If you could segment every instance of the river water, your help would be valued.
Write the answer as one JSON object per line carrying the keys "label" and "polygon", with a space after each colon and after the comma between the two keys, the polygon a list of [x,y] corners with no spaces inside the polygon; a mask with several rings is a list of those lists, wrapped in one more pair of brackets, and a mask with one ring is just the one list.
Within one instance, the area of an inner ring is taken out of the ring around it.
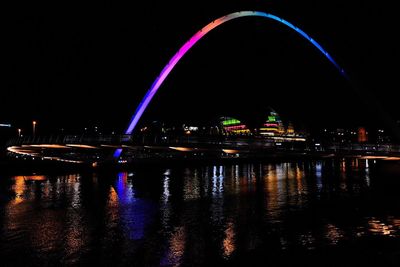
{"label": "river water", "polygon": [[221,266],[359,266],[363,264],[382,266],[400,266],[400,183],[396,179],[396,175],[384,173],[373,160],[343,159],[336,160],[262,163],[231,165],[139,168],[121,172],[89,172],[62,174],[0,175],[0,266]]}

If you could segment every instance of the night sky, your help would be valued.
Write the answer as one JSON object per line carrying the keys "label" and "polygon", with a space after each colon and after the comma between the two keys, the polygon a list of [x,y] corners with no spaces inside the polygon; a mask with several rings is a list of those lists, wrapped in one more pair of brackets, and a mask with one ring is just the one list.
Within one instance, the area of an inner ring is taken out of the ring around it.
{"label": "night sky", "polygon": [[271,13],[286,19],[305,31],[325,48],[348,73],[350,81],[345,80],[329,61],[313,46],[299,35],[281,24],[264,18],[243,18],[231,21],[212,31],[190,50],[171,73],[148,108],[141,122],[145,123],[153,120],[207,122],[225,114],[256,124],[264,120],[269,106],[279,112],[284,120],[306,128],[376,126],[390,128],[390,123],[400,119],[400,110],[394,93],[398,88],[398,68],[400,45],[397,40],[398,26],[394,5],[378,1],[294,1],[268,1],[264,0],[220,1],[203,0],[199,1],[143,1],[137,5],[105,4],[70,6],[54,5],[49,7],[35,6],[25,11],[11,8],[2,31],[2,65],[0,122],[8,122],[18,127],[30,127],[32,120],[38,120],[38,130],[48,134],[61,128],[75,130],[97,126],[122,133],[140,100],[164,66],[180,47],[196,32],[211,21],[229,13],[244,10],[256,10]]}

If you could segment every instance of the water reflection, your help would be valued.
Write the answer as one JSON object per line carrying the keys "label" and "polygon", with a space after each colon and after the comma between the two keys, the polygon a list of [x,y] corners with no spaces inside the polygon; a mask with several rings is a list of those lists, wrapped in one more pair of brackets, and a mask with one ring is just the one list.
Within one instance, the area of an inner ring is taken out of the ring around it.
{"label": "water reflection", "polygon": [[15,183],[13,189],[15,193],[15,197],[12,204],[10,205],[12,206],[20,204],[23,200],[23,194],[25,190],[25,183],[24,176],[16,176],[15,178],[14,176]]}
{"label": "water reflection", "polygon": [[[192,265],[211,265],[215,263],[227,262],[248,252],[273,248],[279,251],[289,251],[300,248],[314,251],[325,246],[340,246],[346,240],[356,240],[370,236],[400,237],[400,207],[384,201],[386,195],[371,187],[380,175],[374,172],[374,162],[362,159],[349,159],[266,164],[219,165],[202,167],[172,168],[140,172],[122,172],[115,174],[92,173],[54,176],[25,176],[1,177],[10,181],[7,185],[12,197],[7,201],[0,203],[0,256],[9,260],[17,257],[23,250],[26,256],[18,258],[22,266],[34,261],[36,265],[52,263],[72,265],[99,263],[107,265],[169,266]],[[376,207],[386,207],[378,213]]]}
{"label": "water reflection", "polygon": [[122,172],[118,174],[118,178],[115,185],[119,203],[123,205],[126,204],[130,204],[136,200],[134,190],[130,181],[128,183],[128,173],[126,172]]}
{"label": "water reflection", "polygon": [[219,196],[223,193],[224,177],[224,167],[222,166],[213,166],[212,185],[212,194],[214,197]]}
{"label": "water reflection", "polygon": [[194,200],[199,198],[200,196],[200,179],[197,168],[193,170],[187,169],[185,169],[184,174],[183,183],[184,181],[184,200],[188,201],[189,200]]}
{"label": "water reflection", "polygon": [[177,266],[181,263],[182,257],[184,253],[186,238],[186,233],[184,225],[176,228],[169,241],[168,261],[168,263],[172,265],[173,266]]}
{"label": "water reflection", "polygon": [[329,240],[330,244],[334,245],[344,238],[344,234],[342,230],[338,227],[333,224],[330,223],[326,225],[326,231],[325,235],[328,240]]}
{"label": "water reflection", "polygon": [[120,172],[116,181],[115,186],[118,199],[117,203],[119,212],[120,219],[120,223],[124,229],[124,233],[131,239],[136,240],[143,238],[145,233],[145,229],[152,219],[153,207],[153,201],[145,198],[140,198],[136,197],[136,193],[132,183],[132,179],[128,179],[128,172]]}
{"label": "water reflection", "polygon": [[223,241],[223,255],[224,257],[228,257],[232,254],[235,249],[235,231],[233,222],[228,222],[227,225],[227,227],[225,231],[225,237]]}
{"label": "water reflection", "polygon": [[396,232],[395,225],[394,225],[389,222],[384,222],[380,220],[375,218],[370,218],[372,219],[368,220],[369,230],[371,233],[379,235],[385,235],[394,236]]}
{"label": "water reflection", "polygon": [[370,174],[369,161],[367,158],[365,161],[365,178],[366,184],[369,188],[370,184]]}
{"label": "water reflection", "polygon": [[164,202],[168,202],[169,196],[170,196],[169,185],[170,180],[168,179],[170,179],[168,175],[164,174],[163,187],[163,191],[162,198]]}

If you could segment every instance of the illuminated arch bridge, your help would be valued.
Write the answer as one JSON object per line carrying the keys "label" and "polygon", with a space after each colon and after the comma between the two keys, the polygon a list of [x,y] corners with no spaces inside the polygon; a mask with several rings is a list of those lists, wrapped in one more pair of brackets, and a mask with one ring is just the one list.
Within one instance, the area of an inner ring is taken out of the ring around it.
{"label": "illuminated arch bridge", "polygon": [[[228,14],[213,21],[205,26],[188,40],[170,60],[168,64],[163,69],[143,98],[141,102],[138,106],[124,134],[131,134],[135,128],[143,113],[154,96],[168,75],[183,56],[203,37],[212,30],[221,25],[231,20],[246,17],[258,17],[270,19],[278,22],[295,31],[308,41],[320,51],[339,71],[343,77],[348,78],[344,70],[322,46],[301,29],[289,22],[279,17],[269,13],[257,11],[241,11]],[[114,152],[114,157],[118,158],[123,150],[119,149]]]}
{"label": "illuminated arch bridge", "polygon": [[[203,37],[212,30],[231,20],[246,17],[255,17],[266,18],[278,22],[296,32],[318,49],[319,52],[328,59],[343,77],[347,79],[346,73],[326,50],[316,41],[301,29],[289,22],[279,17],[272,14],[258,11],[242,11],[229,14],[219,18],[208,24],[190,38],[178,51],[170,60],[153,83],[141,101],[132,117],[128,127],[125,132],[126,135],[130,136],[134,130],[137,124],[148,105],[164,81],[175,66],[184,55]],[[109,149],[115,150],[114,157],[117,158],[121,155],[122,149],[130,150],[127,144],[120,143],[116,145],[108,143],[102,143],[98,145],[80,141],[75,143],[67,142],[38,142],[16,143],[8,145],[8,151],[12,153],[24,156],[29,155],[33,156],[37,155],[42,158],[48,157],[43,152],[48,153],[49,157],[56,159],[64,159],[57,155],[72,155],[81,151],[95,151],[99,149],[102,151]],[[177,150],[181,149],[183,151],[186,149],[190,150],[193,148],[182,148],[175,146],[168,146],[168,149]],[[235,153],[234,149],[225,151]]]}
{"label": "illuminated arch bridge", "polygon": [[150,158],[155,159],[160,158],[167,159],[188,157],[201,159],[207,157],[230,157],[234,155],[237,157],[247,155],[250,153],[264,153],[276,149],[275,143],[253,138],[244,137],[236,138],[228,138],[219,135],[213,136],[201,136],[181,135],[175,136],[165,139],[161,138],[153,139],[135,138],[130,135],[109,135],[93,136],[65,135],[63,136],[51,136],[21,137],[10,140],[7,145],[7,149],[10,155],[15,158],[32,159],[44,159],[77,163],[87,163],[113,161],[112,152],[116,149],[124,149],[124,159],[129,160],[136,160],[142,158]]}
{"label": "illuminated arch bridge", "polygon": [[47,137],[43,136],[14,138],[7,145],[7,149],[11,157],[20,159],[49,160],[77,163],[96,163],[113,162],[112,153],[115,149],[124,149],[124,156],[121,161],[138,162],[145,160],[156,160],[197,159],[201,160],[208,159],[214,160],[220,158],[252,158],[284,156],[292,156],[303,157],[317,155],[325,157],[332,157],[336,155],[348,155],[363,158],[370,158],[390,160],[400,159],[400,145],[355,144],[331,144],[317,149],[308,146],[305,142],[289,142],[285,143],[271,142],[265,142],[265,139],[253,138],[221,138],[217,136],[213,138],[208,137],[182,136],[168,140],[149,141],[135,140],[131,135],[111,136],[104,135],[95,137],[85,136],[65,135],[67,136],[53,136]]}

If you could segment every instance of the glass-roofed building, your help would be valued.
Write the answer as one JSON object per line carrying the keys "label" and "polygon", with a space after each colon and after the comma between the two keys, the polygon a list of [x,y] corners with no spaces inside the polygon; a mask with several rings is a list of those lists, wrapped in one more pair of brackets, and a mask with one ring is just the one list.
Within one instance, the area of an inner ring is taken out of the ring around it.
{"label": "glass-roofed building", "polygon": [[220,120],[221,126],[224,132],[224,134],[229,135],[249,135],[252,133],[251,132],[246,125],[239,120],[235,118],[229,117],[221,117]]}

